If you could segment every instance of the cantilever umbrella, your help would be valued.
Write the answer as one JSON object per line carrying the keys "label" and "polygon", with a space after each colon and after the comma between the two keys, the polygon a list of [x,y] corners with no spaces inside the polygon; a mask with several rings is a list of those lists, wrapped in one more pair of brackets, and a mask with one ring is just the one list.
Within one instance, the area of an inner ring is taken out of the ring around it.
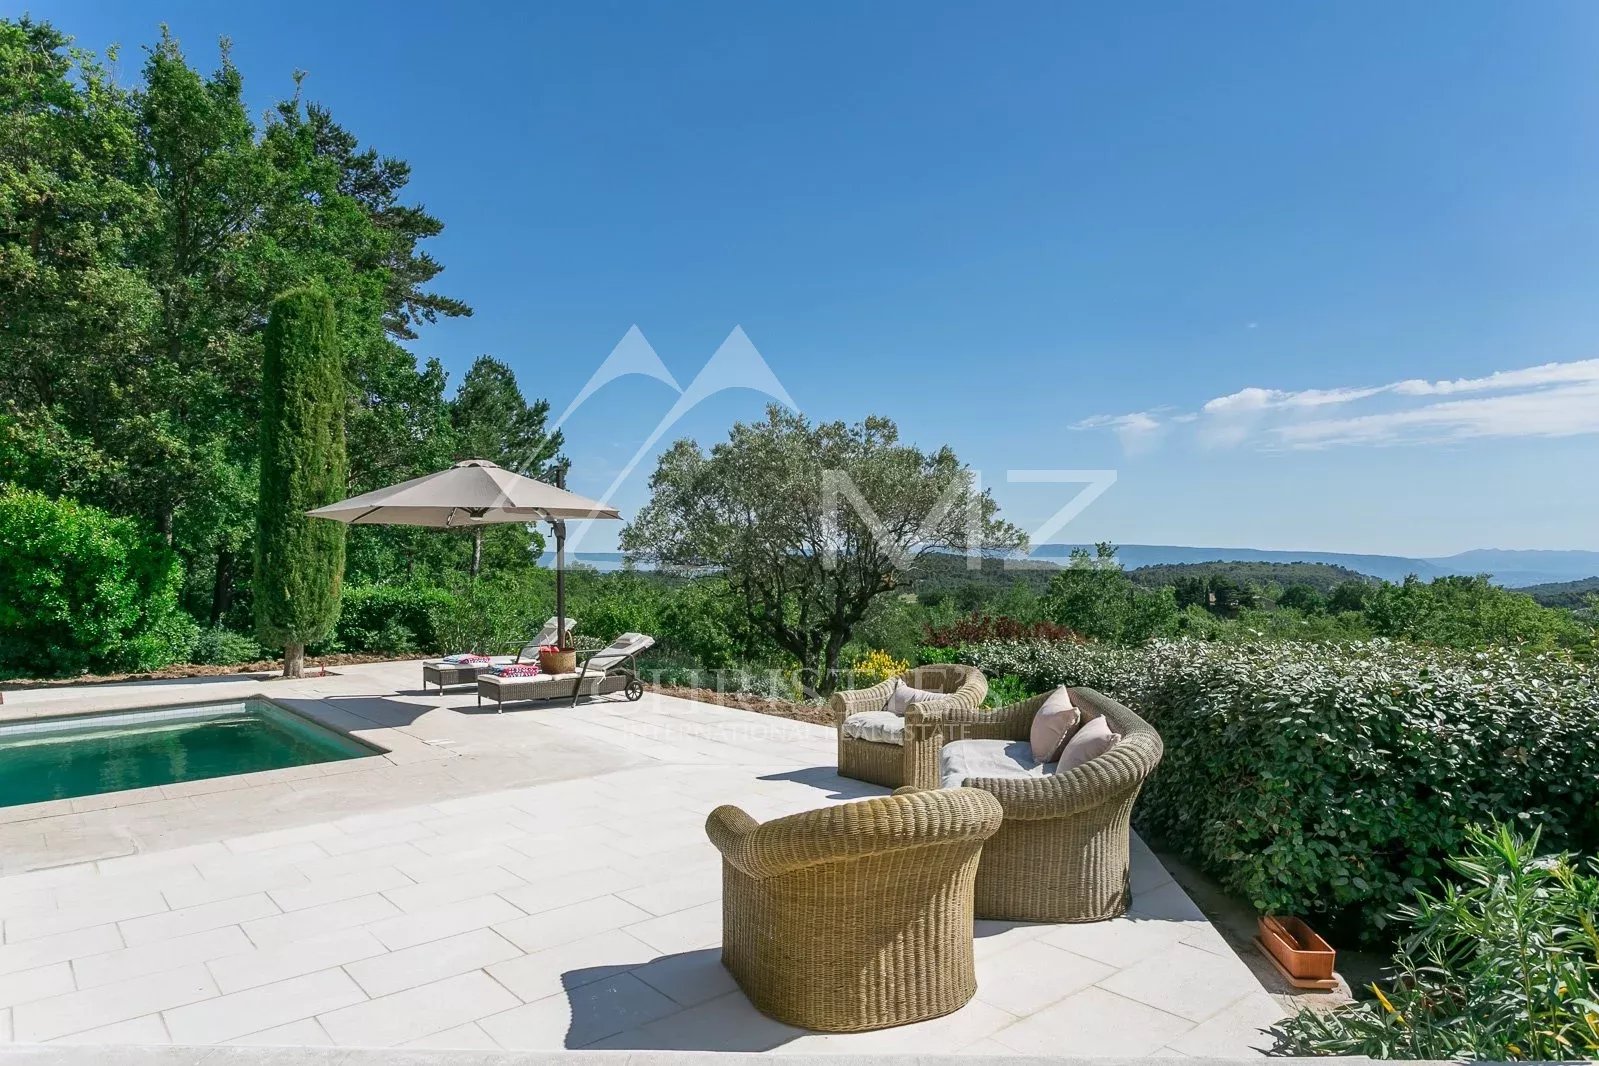
{"label": "cantilever umbrella", "polygon": [[[311,516],[357,525],[385,524],[460,529],[486,524],[550,522],[556,538],[556,613],[562,631],[565,623],[564,586],[566,520],[621,519],[619,511],[558,487],[514,473],[486,460],[468,459],[440,471],[306,512]],[[564,643],[564,631],[557,636]]]}

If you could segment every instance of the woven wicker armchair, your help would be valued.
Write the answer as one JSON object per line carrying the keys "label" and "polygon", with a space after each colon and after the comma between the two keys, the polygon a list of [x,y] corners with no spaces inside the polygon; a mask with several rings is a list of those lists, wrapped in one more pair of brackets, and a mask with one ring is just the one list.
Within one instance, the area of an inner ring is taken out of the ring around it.
{"label": "woven wicker armchair", "polygon": [[[1074,688],[1069,691],[1086,718],[1103,715],[1123,738],[1110,751],[1064,774],[1007,778],[968,778],[963,784],[987,791],[998,799],[1005,813],[1002,828],[985,846],[976,884],[976,912],[979,917],[1048,922],[1091,922],[1124,914],[1130,900],[1129,879],[1130,815],[1140,787],[1162,758],[1163,744],[1157,731],[1128,708],[1091,689]],[[1025,740],[1046,693],[1004,708],[979,713],[917,708],[907,714],[907,728],[950,740],[964,739]]]}
{"label": "woven wicker armchair", "polygon": [[970,1001],[976,987],[973,953],[973,884],[983,844],[1000,826],[1001,810],[993,795],[964,788],[867,799],[759,823],[735,806],[719,806],[707,819],[706,832],[723,857],[723,962],[757,1010],[786,1023],[810,1029],[844,1032],[884,1028],[948,1014]]}
{"label": "woven wicker armchair", "polygon": [[981,670],[962,664],[934,664],[918,667],[866,689],[834,692],[830,701],[834,714],[838,746],[837,764],[840,775],[890,787],[909,785],[931,789],[938,785],[937,760],[939,747],[914,746],[908,716],[903,744],[877,742],[845,736],[844,721],[852,714],[883,709],[897,679],[914,688],[944,693],[945,699],[919,707],[976,710],[987,696],[988,683]]}

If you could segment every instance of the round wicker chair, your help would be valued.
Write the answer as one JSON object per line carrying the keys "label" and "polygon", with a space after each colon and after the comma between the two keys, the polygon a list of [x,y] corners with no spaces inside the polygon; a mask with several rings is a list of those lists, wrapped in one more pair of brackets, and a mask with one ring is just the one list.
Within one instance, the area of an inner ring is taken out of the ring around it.
{"label": "round wicker chair", "polygon": [[[1120,916],[1129,907],[1130,814],[1143,783],[1162,758],[1163,744],[1155,729],[1125,706],[1089,688],[1071,688],[1071,697],[1088,719],[1102,714],[1123,739],[1106,753],[1063,774],[965,779],[964,785],[986,791],[998,799],[1005,815],[1000,831],[985,845],[976,883],[976,913],[978,917],[1045,922],[1092,922]],[[981,712],[913,708],[907,715],[908,727],[952,739],[1028,740],[1033,716],[1047,697],[1046,693],[1004,708]]]}
{"label": "round wicker chair", "polygon": [[937,744],[918,749],[908,729],[902,743],[885,743],[844,736],[845,720],[854,713],[883,710],[897,679],[910,687],[944,694],[945,700],[918,706],[976,710],[987,696],[988,682],[979,669],[964,664],[933,664],[917,667],[865,689],[836,691],[830,699],[837,733],[837,762],[839,775],[890,787],[909,785],[926,788],[937,787]]}
{"label": "round wicker chair", "polygon": [[873,798],[758,823],[735,806],[720,806],[708,817],[706,832],[723,857],[723,962],[757,1010],[783,1022],[808,1029],[843,1032],[885,1028],[944,1015],[968,1003],[977,988],[973,957],[973,884],[983,843],[1000,827],[1001,807],[989,793],[966,788]]}

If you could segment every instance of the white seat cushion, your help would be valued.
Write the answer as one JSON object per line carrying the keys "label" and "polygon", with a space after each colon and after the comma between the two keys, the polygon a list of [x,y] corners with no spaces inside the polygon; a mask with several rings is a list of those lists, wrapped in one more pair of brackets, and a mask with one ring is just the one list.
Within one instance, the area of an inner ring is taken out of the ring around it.
{"label": "white seat cushion", "polygon": [[843,733],[845,737],[880,743],[904,746],[905,719],[901,716],[887,710],[877,711],[857,712],[846,717],[843,726]]}
{"label": "white seat cushion", "polygon": [[940,777],[943,788],[960,788],[967,779],[993,777],[1037,777],[1053,770],[1054,764],[1038,762],[1034,757],[1030,741],[978,740],[962,740],[945,744],[940,753]]}

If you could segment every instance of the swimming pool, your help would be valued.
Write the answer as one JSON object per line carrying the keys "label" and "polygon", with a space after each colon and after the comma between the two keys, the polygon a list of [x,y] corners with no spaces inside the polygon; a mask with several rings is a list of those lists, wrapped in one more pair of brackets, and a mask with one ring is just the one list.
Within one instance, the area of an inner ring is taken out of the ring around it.
{"label": "swimming pool", "polygon": [[32,720],[0,724],[0,807],[98,794],[377,755],[380,750],[327,728],[264,698],[250,698],[236,702],[154,708],[79,717]]}

